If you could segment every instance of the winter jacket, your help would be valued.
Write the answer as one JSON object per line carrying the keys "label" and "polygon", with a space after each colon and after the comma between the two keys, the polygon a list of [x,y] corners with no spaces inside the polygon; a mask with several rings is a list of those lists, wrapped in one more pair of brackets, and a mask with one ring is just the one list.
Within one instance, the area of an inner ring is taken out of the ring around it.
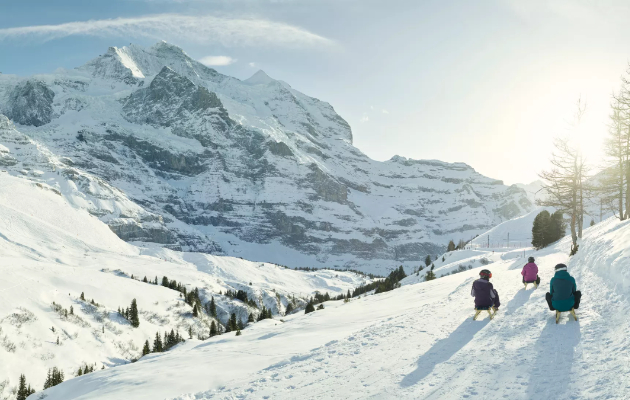
{"label": "winter jacket", "polygon": [[574,294],[577,290],[575,279],[566,271],[562,270],[556,272],[550,283],[550,292],[552,296],[552,306],[557,310],[562,312],[569,311],[574,307],[575,301]]}
{"label": "winter jacket", "polygon": [[471,296],[475,297],[475,308],[498,307],[500,306],[499,296],[497,291],[493,289],[493,285],[486,279],[481,278],[474,281],[472,287]]}
{"label": "winter jacket", "polygon": [[538,274],[538,268],[536,264],[534,263],[527,263],[523,268],[521,273],[523,277],[524,282],[533,282],[537,280]]}

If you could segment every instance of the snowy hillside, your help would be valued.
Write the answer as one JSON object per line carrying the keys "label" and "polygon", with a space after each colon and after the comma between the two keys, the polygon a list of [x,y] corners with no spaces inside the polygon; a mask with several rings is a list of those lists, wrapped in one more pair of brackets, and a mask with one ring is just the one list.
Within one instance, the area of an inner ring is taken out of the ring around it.
{"label": "snowy hillside", "polygon": [[329,104],[303,94],[260,71],[245,81],[228,77],[191,59],[180,48],[163,42],[146,49],[134,45],[111,49],[79,68],[31,77],[0,75],[0,110],[11,122],[0,114],[0,165],[12,175],[23,175],[34,181],[55,178],[54,187],[71,202],[106,222],[118,236],[129,242],[152,242],[171,249],[229,255],[295,266],[352,268],[386,275],[388,269],[398,265],[415,266],[427,255],[442,252],[448,240],[467,240],[501,222],[525,214],[533,207],[524,190],[481,175],[466,164],[394,157],[385,163],[371,160],[352,145],[352,129]]}
{"label": "snowy hillside", "polygon": [[[232,312],[245,325],[250,314],[257,318],[264,306],[272,311],[274,318],[249,325],[277,322],[285,313],[289,304],[298,309],[306,304],[306,299],[317,292],[338,295],[371,280],[355,273],[325,270],[314,272],[293,271],[273,264],[248,262],[237,258],[178,252],[158,247],[137,247],[122,241],[103,223],[84,209],[79,196],[71,203],[73,193],[70,189],[63,197],[57,188],[57,173],[42,172],[37,183],[0,172],[0,343],[0,399],[14,399],[10,392],[23,372],[32,386],[41,391],[48,368],[59,367],[68,379],[74,377],[79,367],[94,366],[98,369],[124,364],[140,356],[145,341],[173,330],[188,340],[190,331],[194,339],[208,337],[214,319],[203,310],[194,318],[192,308],[176,290],[142,281],[144,277],[161,282],[164,276],[185,286],[188,292],[197,287],[203,306],[214,297],[218,322],[224,325]],[[118,313],[118,308],[128,308],[134,298],[138,303],[140,325],[136,329]],[[252,305],[226,295],[227,290],[245,292]]]}
{"label": "snowy hillside", "polygon": [[551,213],[555,211],[553,208],[536,207],[536,208],[524,215],[502,223],[481,234],[472,241],[472,246],[476,248],[488,248],[488,241],[490,245],[489,248],[519,248],[531,246],[533,221],[538,214],[545,209]]}
{"label": "snowy hillside", "polygon": [[[472,281],[478,277],[479,268],[427,282],[406,285],[391,292],[354,299],[350,303],[326,302],[326,308],[307,315],[293,315],[282,322],[259,323],[239,337],[223,336],[202,342],[190,341],[168,353],[148,357],[136,363],[95,373],[66,382],[45,392],[47,400],[96,399],[249,399],[384,398],[433,399],[456,398],[479,399],[498,398],[521,399],[622,399],[630,397],[630,342],[627,310],[630,306],[630,223],[611,219],[586,230],[578,254],[568,259],[570,242],[567,237],[554,246],[535,253],[543,285],[537,289],[523,290],[520,271],[526,260],[495,251],[496,259],[487,267],[493,272],[492,282],[500,294],[502,305],[496,319],[472,321],[473,305],[470,290]],[[578,323],[563,316],[558,326],[544,299],[555,263],[565,262],[583,294]]]}

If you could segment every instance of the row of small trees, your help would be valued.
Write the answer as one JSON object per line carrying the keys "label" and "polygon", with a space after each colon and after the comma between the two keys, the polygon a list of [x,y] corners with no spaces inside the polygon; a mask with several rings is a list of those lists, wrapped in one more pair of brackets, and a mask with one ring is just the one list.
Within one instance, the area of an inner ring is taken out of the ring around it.
{"label": "row of small trees", "polygon": [[172,329],[170,333],[165,332],[163,338],[165,339],[163,340],[159,332],[156,332],[155,338],[153,342],[153,347],[151,350],[148,339],[145,341],[142,352],[142,356],[152,353],[156,353],[163,352],[168,350],[172,347],[179,343],[184,342],[184,338],[180,336],[179,332],[175,332]]}
{"label": "row of small trees", "polygon": [[130,322],[133,327],[135,328],[139,327],[140,323],[139,319],[138,310],[136,299],[132,299],[131,306],[124,309],[118,308],[118,313]]}

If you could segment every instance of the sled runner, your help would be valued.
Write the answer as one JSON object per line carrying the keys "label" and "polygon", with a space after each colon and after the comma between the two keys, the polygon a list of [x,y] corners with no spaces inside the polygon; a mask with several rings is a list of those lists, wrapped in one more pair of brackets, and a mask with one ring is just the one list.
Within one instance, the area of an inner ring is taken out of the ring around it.
{"label": "sled runner", "polygon": [[536,281],[532,282],[524,282],[524,286],[526,291],[527,289],[528,284],[533,284],[535,289],[537,289],[538,285]]}
{"label": "sled runner", "polygon": [[479,315],[482,311],[487,311],[491,320],[492,320],[498,311],[499,310],[494,307],[485,307],[481,308],[475,308],[475,314],[473,318],[473,320],[476,320]]}
{"label": "sled runner", "polygon": [[[561,315],[562,312],[556,310],[556,323],[557,325],[560,319]],[[569,310],[571,311],[567,311],[573,316],[575,321],[579,320],[578,319],[578,318],[574,310],[574,309]]]}

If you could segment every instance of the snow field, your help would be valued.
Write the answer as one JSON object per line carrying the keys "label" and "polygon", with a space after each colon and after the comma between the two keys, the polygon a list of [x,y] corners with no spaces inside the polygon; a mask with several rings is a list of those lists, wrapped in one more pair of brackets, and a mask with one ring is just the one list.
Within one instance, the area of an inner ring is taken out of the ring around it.
{"label": "snow field", "polygon": [[[424,283],[406,285],[391,292],[354,299],[350,303],[326,302],[326,309],[312,314],[291,316],[285,323],[269,323],[257,325],[242,336],[213,338],[195,347],[188,343],[176,351],[152,357],[150,366],[144,361],[69,381],[48,391],[49,399],[68,399],[159,398],[183,400],[216,399],[327,399],[331,398],[360,399],[400,398],[419,399],[463,398],[468,399],[504,398],[510,399],[624,399],[630,395],[629,365],[630,348],[627,287],[610,277],[627,276],[629,223],[609,220],[586,230],[578,256],[568,259],[569,241],[567,237],[553,246],[535,253],[542,281],[538,289],[523,290],[520,273],[524,259],[498,260],[488,266],[493,272],[492,282],[500,294],[502,305],[496,319],[472,321],[473,304],[469,289],[480,268]],[[584,295],[577,323],[564,314],[558,326],[544,299],[555,264],[566,262]],[[181,379],[173,389],[163,378],[176,369]],[[172,394],[188,386],[189,394]],[[204,382],[197,380],[199,370],[204,370]]]}
{"label": "snow field", "polygon": [[[257,314],[259,310],[217,293],[228,290],[246,290],[249,298],[273,310],[274,314],[283,313],[290,297],[296,296],[298,304],[305,302],[300,297],[310,296],[316,291],[337,295],[370,280],[356,274],[336,271],[300,272],[269,264],[249,262],[235,258],[179,253],[162,249],[136,247],[122,241],[103,223],[41,183],[35,183],[0,172],[0,319],[0,398],[8,397],[20,374],[26,374],[27,380],[36,390],[41,390],[48,368],[59,367],[65,374],[66,380],[71,379],[79,367],[86,364],[109,368],[139,357],[145,339],[152,343],[156,333],[175,330],[188,340],[188,329],[192,330],[194,336],[208,337],[211,317],[191,318],[191,307],[184,302],[178,291],[138,281],[146,276],[152,280],[157,276],[160,283],[163,275],[183,283],[190,290],[197,286],[205,302],[214,294],[220,320],[224,322],[232,311],[245,321],[249,312]],[[116,312],[118,307],[127,308],[135,297],[140,311],[140,327],[134,328]],[[69,312],[71,305],[75,313],[66,318],[63,309]],[[81,292],[85,293],[86,302],[79,299]],[[63,310],[59,313],[52,302]],[[89,303],[93,298],[98,306]],[[132,273],[137,279],[129,279]]]}

